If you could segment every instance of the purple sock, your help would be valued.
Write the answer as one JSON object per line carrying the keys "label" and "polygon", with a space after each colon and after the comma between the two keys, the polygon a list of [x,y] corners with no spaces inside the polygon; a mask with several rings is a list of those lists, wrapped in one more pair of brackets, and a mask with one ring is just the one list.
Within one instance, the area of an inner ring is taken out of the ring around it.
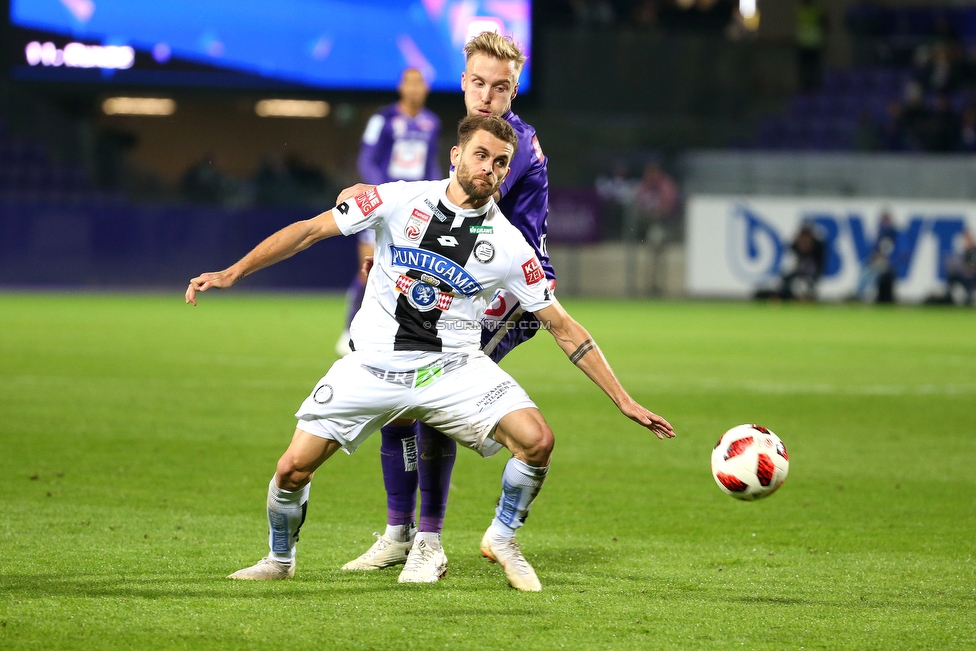
{"label": "purple sock", "polygon": [[409,525],[415,522],[416,498],[418,483],[418,460],[416,423],[409,426],[399,426],[387,425],[381,429],[381,446],[380,451],[384,482],[387,494],[388,515],[387,524],[393,526]]}
{"label": "purple sock", "polygon": [[456,457],[457,445],[455,441],[421,422],[419,435],[420,453],[419,483],[421,495],[421,503],[420,518],[418,530],[424,532],[442,533],[452,473]]}
{"label": "purple sock", "polygon": [[346,321],[346,328],[348,329],[355,315],[361,307],[365,292],[365,284],[358,271],[347,291],[347,297],[348,309]]}

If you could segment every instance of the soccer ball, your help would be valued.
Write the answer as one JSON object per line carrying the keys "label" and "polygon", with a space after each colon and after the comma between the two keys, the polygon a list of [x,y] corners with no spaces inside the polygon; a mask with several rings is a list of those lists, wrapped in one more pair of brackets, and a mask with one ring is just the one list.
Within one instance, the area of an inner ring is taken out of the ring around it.
{"label": "soccer ball", "polygon": [[726,494],[741,500],[751,501],[767,497],[780,488],[788,475],[789,459],[784,443],[773,432],[759,425],[743,424],[728,430],[715,445],[711,455],[711,469],[715,481]]}

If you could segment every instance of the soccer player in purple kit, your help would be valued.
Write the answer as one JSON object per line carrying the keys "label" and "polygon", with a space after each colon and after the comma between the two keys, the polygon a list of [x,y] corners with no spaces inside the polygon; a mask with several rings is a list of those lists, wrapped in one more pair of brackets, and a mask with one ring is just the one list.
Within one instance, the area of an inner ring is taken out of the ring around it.
{"label": "soccer player in purple kit", "polygon": [[[454,440],[421,423],[391,423],[381,429],[381,456],[388,510],[386,530],[366,552],[343,566],[343,570],[373,570],[405,563],[399,581],[404,582],[436,582],[446,570],[447,560],[440,540],[457,446]],[[467,115],[492,115],[504,118],[518,134],[519,147],[510,165],[511,171],[495,196],[498,206],[534,249],[551,289],[555,287],[555,275],[546,250],[548,203],[548,182],[547,161],[533,127],[521,120],[510,108],[518,89],[518,79],[526,57],[511,39],[492,32],[483,32],[465,45],[466,66],[461,81]],[[524,313],[516,298],[501,290],[494,298],[488,311],[482,337],[482,350],[497,363],[516,346],[532,337],[540,327],[532,313]],[[355,186],[340,194],[341,201],[361,192],[363,186]],[[421,493],[419,526],[415,528],[416,496],[418,485]],[[416,536],[425,542],[422,553],[417,553],[414,544]],[[503,516],[503,505],[499,504],[498,511]]]}
{"label": "soccer player in purple kit", "polygon": [[[443,178],[438,160],[438,143],[441,124],[438,116],[424,106],[430,88],[419,69],[407,67],[402,73],[398,89],[400,99],[376,112],[368,122],[363,134],[357,164],[360,176],[365,183],[375,185],[395,181],[437,180]],[[366,258],[373,255],[375,243],[374,231],[368,229],[357,234],[359,262],[356,274],[348,290],[348,306],[345,328],[336,344],[336,353],[341,357],[349,352],[349,326],[362,303],[365,287],[365,275],[360,271]]]}

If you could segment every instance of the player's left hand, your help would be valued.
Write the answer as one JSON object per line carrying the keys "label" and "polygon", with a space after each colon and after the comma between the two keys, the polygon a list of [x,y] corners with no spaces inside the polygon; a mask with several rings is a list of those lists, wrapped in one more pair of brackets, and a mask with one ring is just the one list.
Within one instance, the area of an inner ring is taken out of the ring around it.
{"label": "player's left hand", "polygon": [[364,278],[367,277],[374,264],[374,256],[365,256],[363,259],[363,263],[360,272]]}
{"label": "player's left hand", "polygon": [[360,183],[355,184],[355,185],[348,187],[341,191],[336,201],[336,206],[347,200],[365,192],[375,187],[375,185]]}
{"label": "player's left hand", "polygon": [[195,297],[197,292],[204,292],[212,288],[217,289],[223,289],[228,288],[234,284],[237,280],[233,273],[227,270],[220,272],[208,272],[192,279],[191,280],[185,294],[186,303],[190,304],[197,305]]}
{"label": "player's left hand", "polygon": [[675,433],[670,423],[662,417],[650,411],[631,399],[629,402],[621,405],[620,409],[622,413],[632,420],[650,430],[660,439],[675,437]]}

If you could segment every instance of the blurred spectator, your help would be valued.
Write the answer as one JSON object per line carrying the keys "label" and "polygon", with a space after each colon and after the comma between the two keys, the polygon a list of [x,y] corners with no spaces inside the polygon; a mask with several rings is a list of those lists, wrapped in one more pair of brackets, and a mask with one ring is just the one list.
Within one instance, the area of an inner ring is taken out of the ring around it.
{"label": "blurred spectator", "polygon": [[733,0],[698,0],[698,10],[702,14],[700,19],[703,31],[716,34],[722,34],[733,20],[733,16],[737,13],[738,2],[733,3]]}
{"label": "blurred spectator", "polygon": [[604,239],[617,240],[622,239],[625,216],[630,210],[639,181],[631,177],[629,167],[625,160],[617,160],[612,163],[610,174],[598,177],[595,184],[597,192],[603,202],[601,214],[602,232]]}
{"label": "blurred spectator", "polygon": [[935,97],[933,110],[929,115],[925,137],[925,151],[944,153],[959,150],[958,144],[961,132],[960,121],[952,109],[949,96],[945,94],[940,94]]}
{"label": "blurred spectator", "polygon": [[940,8],[937,12],[934,18],[932,32],[933,40],[936,45],[943,45],[952,48],[959,46],[961,42],[959,33],[946,13],[945,8]]}
{"label": "blurred spectator", "polygon": [[859,114],[852,139],[852,143],[854,150],[863,152],[876,151],[883,148],[883,135],[871,116],[870,110],[862,110]]}
{"label": "blurred spectator", "polygon": [[601,28],[610,27],[614,25],[616,21],[616,12],[612,3],[608,0],[571,0],[576,25],[585,28]]}
{"label": "blurred spectator", "polygon": [[656,246],[681,238],[681,226],[679,218],[680,200],[680,191],[677,182],[654,161],[645,165],[641,179],[634,190],[632,208],[634,212],[633,225],[637,241],[649,242]]}
{"label": "blurred spectator", "polygon": [[893,264],[898,234],[889,210],[885,210],[881,214],[876,241],[867,259],[863,263],[857,286],[850,299],[866,302],[871,298],[872,292],[879,303],[889,303],[894,302],[894,294],[893,290],[895,276]]}
{"label": "blurred spectator", "polygon": [[915,82],[910,82],[905,89],[906,96],[901,115],[900,124],[900,129],[904,139],[905,149],[912,151],[924,151],[928,142],[928,135],[927,131],[930,127],[931,121],[931,115],[925,103],[921,87]]}
{"label": "blurred spectator", "polygon": [[662,4],[661,0],[638,0],[635,4],[631,18],[633,25],[639,28],[648,29],[659,27],[659,14]]}
{"label": "blurred spectator", "polygon": [[962,81],[964,71],[961,53],[958,44],[942,43],[936,43],[931,48],[923,47],[918,48],[917,53],[914,76],[924,89],[932,92],[943,93],[949,93],[957,89]]}
{"label": "blurred spectator", "polygon": [[188,169],[182,178],[181,185],[185,197],[191,201],[203,203],[216,203],[223,202],[235,195],[236,182],[228,175],[221,170],[218,152],[211,151]]}
{"label": "blurred spectator", "polygon": [[878,43],[877,39],[884,34],[885,26],[885,11],[875,0],[856,0],[848,6],[845,15],[845,23],[851,38],[853,49],[853,61],[855,65],[865,65],[877,63],[878,59],[877,47]]}
{"label": "blurred spectator", "polygon": [[124,187],[126,168],[126,161],[128,153],[133,150],[138,143],[137,136],[129,132],[112,127],[108,127],[99,131],[95,144],[95,181],[99,188],[107,190],[120,190]]}
{"label": "blurred spectator", "polygon": [[825,262],[825,244],[812,223],[806,222],[801,225],[797,235],[790,248],[792,263],[789,271],[783,274],[778,294],[781,299],[786,300],[797,298],[808,300],[816,300],[816,289],[824,270]]}
{"label": "blurred spectator", "polygon": [[299,153],[291,152],[285,159],[285,166],[291,178],[297,187],[303,199],[307,201],[329,200],[338,193],[338,189],[332,184],[320,168],[304,160]]}
{"label": "blurred spectator", "polygon": [[533,6],[533,10],[537,12],[536,16],[540,23],[548,26],[559,25],[573,25],[575,18],[575,12],[572,4],[572,0],[538,0]]}
{"label": "blurred spectator", "polygon": [[963,111],[960,130],[960,136],[958,142],[959,151],[970,153],[976,153],[976,105],[970,105]]}
{"label": "blurred spectator", "polygon": [[796,35],[795,40],[797,52],[798,78],[801,89],[806,90],[814,90],[821,87],[823,75],[823,52],[825,48],[828,25],[826,12],[817,0],[800,0],[796,7]]}
{"label": "blurred spectator", "polygon": [[892,152],[905,150],[907,146],[905,134],[903,117],[904,109],[900,101],[894,100],[887,104],[885,118],[879,130],[879,144],[882,150]]}
{"label": "blurred spectator", "polygon": [[298,187],[280,155],[274,154],[265,154],[261,159],[253,180],[255,202],[260,205],[276,205],[296,203],[298,199]]}
{"label": "blurred spectator", "polygon": [[939,302],[972,305],[974,290],[976,290],[976,240],[969,231],[964,231],[961,236],[961,250],[947,259],[945,263],[946,267],[947,281],[945,293]]}
{"label": "blurred spectator", "polygon": [[632,200],[639,181],[630,176],[630,171],[627,162],[623,160],[615,160],[611,166],[611,173],[607,176],[599,176],[596,181],[596,189],[602,199],[615,202],[621,205],[629,205]]}
{"label": "blurred spectator", "polygon": [[704,33],[720,34],[731,21],[735,5],[731,0],[670,0],[662,3],[658,6],[657,16],[662,26],[668,31],[690,31]]}

